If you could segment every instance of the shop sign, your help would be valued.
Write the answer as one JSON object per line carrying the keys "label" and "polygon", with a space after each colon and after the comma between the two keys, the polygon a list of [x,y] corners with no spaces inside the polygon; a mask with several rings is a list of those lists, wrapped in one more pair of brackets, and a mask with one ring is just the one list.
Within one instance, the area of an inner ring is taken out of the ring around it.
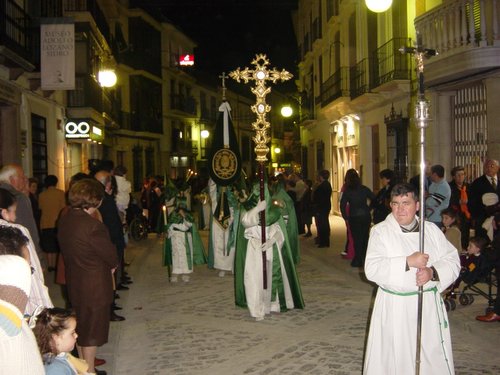
{"label": "shop sign", "polygon": [[82,120],[74,120],[66,123],[65,128],[65,139],[85,139],[95,141],[101,141],[104,137],[102,129],[94,125],[90,125],[88,121]]}
{"label": "shop sign", "polygon": [[70,139],[77,139],[90,138],[90,126],[87,121],[78,122],[69,121],[71,122],[66,123],[65,128],[65,138]]}
{"label": "shop sign", "polygon": [[194,55],[188,54],[184,55],[181,55],[180,57],[179,64],[182,66],[193,66],[194,64]]}
{"label": "shop sign", "polygon": [[40,64],[41,86],[42,90],[71,90],[75,89],[75,33],[74,20],[70,18],[43,18],[40,27]]}

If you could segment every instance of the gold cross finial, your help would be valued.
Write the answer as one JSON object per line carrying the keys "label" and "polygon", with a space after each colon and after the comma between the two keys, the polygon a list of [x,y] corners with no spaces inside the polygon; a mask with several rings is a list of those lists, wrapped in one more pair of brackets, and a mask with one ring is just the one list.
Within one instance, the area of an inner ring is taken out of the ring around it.
{"label": "gold cross finial", "polygon": [[286,70],[279,71],[274,68],[270,71],[267,67],[270,63],[265,54],[257,54],[252,63],[255,67],[252,71],[247,67],[242,70],[238,69],[229,73],[229,76],[239,82],[243,80],[245,84],[251,80],[255,80],[255,87],[250,88],[252,92],[256,97],[256,104],[251,106],[251,110],[255,113],[257,117],[256,121],[251,124],[256,133],[253,139],[256,145],[255,150],[257,156],[256,161],[263,162],[267,161],[267,154],[269,150],[267,144],[270,140],[266,130],[270,128],[270,124],[266,119],[266,115],[272,108],[266,103],[265,96],[271,92],[271,88],[266,86],[266,81],[271,81],[275,84],[277,80],[285,81],[290,79],[294,76]]}

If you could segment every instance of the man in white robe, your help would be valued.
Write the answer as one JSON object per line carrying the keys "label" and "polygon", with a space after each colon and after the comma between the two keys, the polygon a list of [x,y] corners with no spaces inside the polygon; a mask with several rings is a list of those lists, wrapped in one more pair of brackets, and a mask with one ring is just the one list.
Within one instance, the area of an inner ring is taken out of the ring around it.
{"label": "man in white robe", "polygon": [[425,221],[424,253],[419,253],[419,222],[415,215],[419,208],[415,188],[409,184],[398,184],[393,189],[391,195],[391,205],[392,213],[382,222],[372,228],[370,235],[365,263],[365,272],[367,279],[379,285],[373,309],[365,356],[364,375],[398,375],[412,373],[415,368],[417,329],[418,286],[423,286],[423,302],[420,373],[428,375],[454,374],[454,369],[449,322],[440,293],[457,279],[460,269],[460,263],[457,251],[446,239],[444,235],[436,225]]}
{"label": "man in white robe", "polygon": [[[244,237],[247,241],[243,281],[246,298],[246,304],[252,317],[259,321],[272,312],[281,312],[296,308],[303,308],[304,304],[289,245],[284,222],[278,207],[273,208],[264,201],[260,201],[256,206],[243,214],[241,219],[241,223],[244,229]],[[259,213],[266,209],[266,242],[262,244],[261,229],[259,222]],[[263,262],[262,255],[263,251],[266,257],[267,289],[263,287]]]}

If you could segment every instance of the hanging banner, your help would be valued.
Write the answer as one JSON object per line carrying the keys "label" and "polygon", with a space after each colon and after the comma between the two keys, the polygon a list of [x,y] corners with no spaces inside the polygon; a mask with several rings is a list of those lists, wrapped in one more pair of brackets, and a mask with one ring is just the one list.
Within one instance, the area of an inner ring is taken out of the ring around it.
{"label": "hanging banner", "polygon": [[41,29],[41,86],[42,90],[71,90],[75,89],[75,44],[74,21],[70,18],[47,18],[42,20]]}

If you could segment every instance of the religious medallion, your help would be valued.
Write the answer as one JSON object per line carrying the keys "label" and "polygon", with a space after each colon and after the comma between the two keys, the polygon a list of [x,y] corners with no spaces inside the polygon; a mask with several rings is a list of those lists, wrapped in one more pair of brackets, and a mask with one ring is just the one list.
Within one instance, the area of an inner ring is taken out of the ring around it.
{"label": "religious medallion", "polygon": [[223,149],[219,149],[214,155],[212,161],[212,170],[215,174],[218,179],[222,180],[229,180],[234,177],[238,170],[238,160],[236,154],[230,149],[225,148]]}

